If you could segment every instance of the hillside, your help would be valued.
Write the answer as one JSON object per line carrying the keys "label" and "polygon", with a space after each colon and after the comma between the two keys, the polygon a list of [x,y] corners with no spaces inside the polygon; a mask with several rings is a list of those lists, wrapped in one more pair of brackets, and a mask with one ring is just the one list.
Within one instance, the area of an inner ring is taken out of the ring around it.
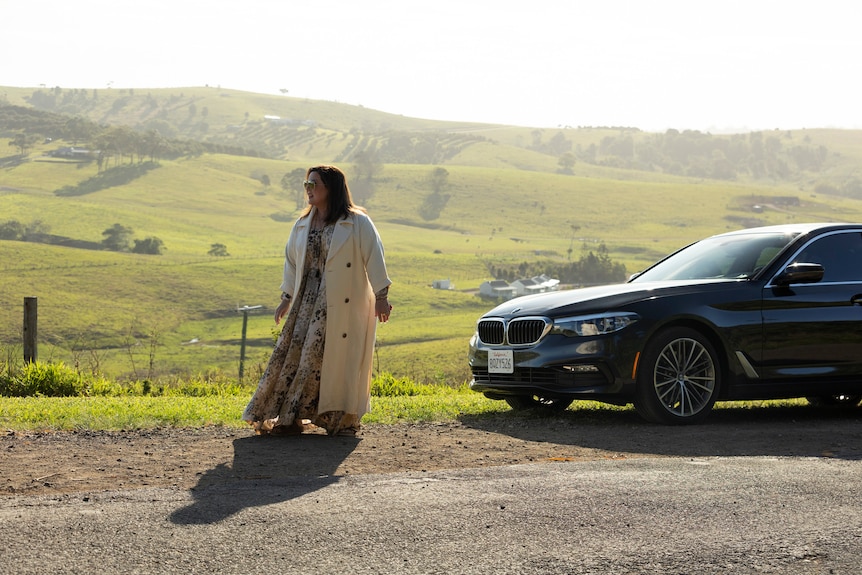
{"label": "hillside", "polygon": [[[495,268],[528,269],[571,264],[587,253],[602,250],[631,274],[677,247],[706,235],[745,226],[796,221],[862,220],[862,194],[855,188],[862,159],[862,132],[822,130],[715,137],[691,132],[648,134],[634,129],[586,128],[547,130],[411,119],[354,106],[207,88],[176,90],[76,91],[0,87],[0,175],[0,238],[0,280],[0,341],[7,363],[20,355],[22,301],[27,296],[39,297],[40,359],[53,359],[114,376],[149,377],[237,370],[242,319],[238,306],[261,305],[265,308],[249,318],[246,374],[251,378],[272,344],[271,308],[277,300],[283,245],[302,200],[300,180],[311,163],[336,163],[346,170],[357,198],[365,205],[383,235],[393,282],[393,322],[380,328],[376,368],[424,381],[460,382],[467,378],[466,345],[477,317],[491,306],[473,293]],[[161,255],[104,250],[105,232],[117,224],[130,231],[129,244],[156,238],[162,245]],[[101,157],[57,157],[57,150],[75,146],[104,152]],[[431,290],[433,279],[451,278],[455,291]]]}

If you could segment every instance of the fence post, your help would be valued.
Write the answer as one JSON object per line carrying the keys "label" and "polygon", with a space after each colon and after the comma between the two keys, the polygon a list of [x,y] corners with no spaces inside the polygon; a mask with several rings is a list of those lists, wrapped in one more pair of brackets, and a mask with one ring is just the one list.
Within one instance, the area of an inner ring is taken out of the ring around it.
{"label": "fence post", "polygon": [[23,351],[25,364],[34,363],[37,359],[37,297],[24,297],[24,304],[23,339]]}
{"label": "fence post", "polygon": [[262,305],[257,305],[253,306],[248,306],[238,307],[236,311],[243,313],[243,320],[241,336],[241,344],[238,380],[241,385],[243,381],[245,356],[248,315],[249,311],[262,308]]}
{"label": "fence post", "polygon": [[239,376],[238,378],[240,386],[243,383],[246,340],[248,315],[248,310],[243,310],[243,318],[241,338],[241,346],[239,368]]}

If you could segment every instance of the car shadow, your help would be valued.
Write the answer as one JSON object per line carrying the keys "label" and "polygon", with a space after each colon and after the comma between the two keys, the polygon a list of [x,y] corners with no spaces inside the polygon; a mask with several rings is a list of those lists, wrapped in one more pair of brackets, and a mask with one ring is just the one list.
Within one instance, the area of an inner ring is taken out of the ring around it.
{"label": "car shadow", "polygon": [[852,460],[862,460],[862,409],[832,409],[807,406],[751,407],[717,407],[702,424],[679,426],[658,425],[646,422],[632,409],[587,410],[572,409],[551,415],[544,415],[534,410],[472,415],[464,415],[459,419],[463,425],[482,430],[511,436],[526,441],[551,443],[604,451],[619,455],[704,457],[727,456],[759,456],[828,457]]}
{"label": "car shadow", "polygon": [[183,525],[217,523],[246,508],[262,506],[285,501],[308,494],[339,481],[339,477],[333,474],[358,445],[359,438],[331,437],[319,434],[305,434],[301,436],[249,436],[233,440],[234,455],[231,464],[222,463],[202,474],[198,482],[191,490],[194,500],[191,504],[170,514],[170,522]]}

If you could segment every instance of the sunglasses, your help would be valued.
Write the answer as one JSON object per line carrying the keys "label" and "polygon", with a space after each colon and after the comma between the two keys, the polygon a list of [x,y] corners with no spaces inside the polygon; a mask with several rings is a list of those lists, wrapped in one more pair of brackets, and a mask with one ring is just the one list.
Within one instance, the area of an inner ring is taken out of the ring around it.
{"label": "sunglasses", "polygon": [[303,182],[303,184],[304,188],[308,191],[310,191],[314,189],[316,185],[316,182],[307,180]]}

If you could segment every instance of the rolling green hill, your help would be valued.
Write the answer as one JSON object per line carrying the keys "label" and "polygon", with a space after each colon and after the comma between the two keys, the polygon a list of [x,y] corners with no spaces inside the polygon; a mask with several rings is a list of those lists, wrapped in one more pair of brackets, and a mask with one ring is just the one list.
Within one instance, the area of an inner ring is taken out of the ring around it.
{"label": "rolling green hill", "polygon": [[[246,374],[253,378],[272,345],[272,309],[278,298],[284,241],[298,212],[301,173],[309,164],[336,163],[346,170],[355,194],[367,208],[384,240],[392,280],[393,321],[379,328],[376,368],[421,381],[459,383],[467,379],[466,346],[477,317],[492,305],[474,294],[493,266],[532,269],[575,262],[585,253],[602,249],[631,273],[692,240],[729,229],[793,221],[862,221],[862,194],[855,188],[862,159],[861,132],[824,130],[721,136],[692,133],[647,134],[631,128],[572,128],[549,130],[411,119],[354,106],[207,88],[119,91],[79,91],[0,87],[0,236],[12,221],[25,230],[12,239],[0,239],[0,344],[7,362],[20,356],[23,298],[39,297],[39,356],[117,377],[150,378],[221,371],[236,374],[242,321],[238,306],[265,306],[249,317]],[[158,133],[162,152],[151,158],[131,144],[100,161],[50,156],[62,146],[98,148],[99,135],[124,126],[136,134]],[[161,255],[100,250],[104,231],[117,223],[132,230],[132,239],[158,238],[165,247]],[[72,119],[93,124],[89,138],[74,139]],[[434,279],[451,279],[455,290],[432,290]],[[223,244],[229,256],[208,255],[214,244]],[[30,137],[23,153],[17,144]],[[561,161],[569,153],[574,164]]]}

